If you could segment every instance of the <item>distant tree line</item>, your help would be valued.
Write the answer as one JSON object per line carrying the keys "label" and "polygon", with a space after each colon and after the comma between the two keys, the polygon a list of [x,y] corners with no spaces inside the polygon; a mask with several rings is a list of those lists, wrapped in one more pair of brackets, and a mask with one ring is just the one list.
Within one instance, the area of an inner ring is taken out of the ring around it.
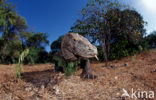
{"label": "distant tree line", "polygon": [[28,48],[30,49],[30,53],[29,54],[26,58],[24,62],[27,63],[41,63],[50,62],[48,61],[49,57],[49,54],[46,52],[45,47],[45,46],[49,44],[49,42],[47,39],[47,33],[37,32],[28,31],[28,26],[25,19],[16,12],[15,7],[12,3],[10,3],[5,0],[1,0],[0,3],[0,32],[2,35],[0,38],[0,63],[10,64],[11,63],[16,63],[18,62],[18,58],[20,54],[24,49]]}
{"label": "distant tree line", "polygon": [[[97,46],[99,55],[98,55],[101,61],[106,61],[116,59],[120,59],[127,56],[132,55],[139,53],[148,48],[156,48],[156,31],[152,32],[150,35],[146,36],[146,31],[144,27],[146,23],[141,15],[135,10],[123,4],[117,0],[88,0],[86,7],[82,9],[81,13],[81,17],[76,21],[69,32],[75,32],[80,34],[86,37],[92,43]],[[7,64],[18,63],[18,58],[22,51],[29,47],[29,55],[25,58],[24,63],[26,64],[47,63],[52,62],[52,58],[54,53],[60,51],[61,43],[63,36],[60,36],[57,40],[52,42],[50,46],[52,51],[48,52],[46,51],[45,46],[49,45],[48,34],[46,33],[30,31],[25,19],[16,12],[15,7],[12,3],[10,3],[5,0],[0,0],[0,32],[2,35],[0,38],[0,63]]]}
{"label": "distant tree line", "polygon": [[156,31],[154,31],[150,33],[146,38],[147,44],[148,44],[148,48],[156,48]]}
{"label": "distant tree line", "polygon": [[[127,5],[122,4],[119,0],[88,0],[88,3],[87,3],[85,8],[82,9],[81,14],[81,18],[78,19],[71,28],[70,32],[76,32],[86,37],[92,43],[97,46],[99,55],[98,55],[101,61],[106,61],[116,59],[120,59],[124,57],[136,54],[148,49],[148,48],[152,48],[156,47],[156,41],[155,43],[156,37],[155,32],[154,32],[150,35],[146,36],[146,31],[144,27],[144,26],[148,23],[143,20],[143,18],[135,9],[131,8]],[[52,52],[55,52],[60,50],[60,48],[62,36],[55,41],[51,44],[51,48]]]}

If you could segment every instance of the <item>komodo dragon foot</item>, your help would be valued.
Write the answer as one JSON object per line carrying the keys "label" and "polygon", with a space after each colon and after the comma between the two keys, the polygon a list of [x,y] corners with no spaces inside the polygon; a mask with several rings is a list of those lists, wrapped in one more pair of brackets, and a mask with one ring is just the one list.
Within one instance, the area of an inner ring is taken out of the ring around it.
{"label": "komodo dragon foot", "polygon": [[82,60],[81,62],[81,66],[83,69],[81,76],[82,78],[87,79],[93,79],[97,78],[97,76],[92,74],[92,69],[91,71],[90,63],[89,59],[85,59],[87,60]]}

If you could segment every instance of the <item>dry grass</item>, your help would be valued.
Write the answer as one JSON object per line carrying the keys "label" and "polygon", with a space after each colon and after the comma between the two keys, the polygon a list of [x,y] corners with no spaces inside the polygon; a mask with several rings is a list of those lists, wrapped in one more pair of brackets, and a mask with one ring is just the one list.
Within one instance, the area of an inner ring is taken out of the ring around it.
{"label": "dry grass", "polygon": [[[98,78],[93,80],[81,79],[80,76],[82,70],[80,70],[73,75],[71,77],[67,78],[61,73],[55,73],[53,67],[55,66],[52,64],[44,64],[29,66],[28,65],[24,66],[23,67],[24,71],[22,74],[22,80],[17,80],[16,77],[15,69],[15,65],[0,65],[0,100],[9,100],[10,98],[14,100],[134,100],[127,97],[121,97],[121,96],[123,92],[122,90],[124,87],[129,93],[131,89],[137,90],[140,89],[140,90],[153,91],[155,92],[155,100],[156,98],[156,70],[155,72],[156,66],[156,50],[153,50],[149,52],[145,52],[139,55],[136,55],[136,57],[128,57],[121,60],[117,60],[109,62],[108,61],[109,66],[105,67],[105,63],[103,63],[91,64],[92,69],[94,72],[94,74],[98,75]],[[142,99],[137,99],[140,100],[150,100],[149,99]]]}

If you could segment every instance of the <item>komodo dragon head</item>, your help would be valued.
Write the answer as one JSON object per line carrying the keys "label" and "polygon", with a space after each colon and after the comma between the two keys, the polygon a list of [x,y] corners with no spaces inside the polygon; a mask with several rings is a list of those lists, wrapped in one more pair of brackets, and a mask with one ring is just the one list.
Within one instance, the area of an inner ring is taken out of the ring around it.
{"label": "komodo dragon head", "polygon": [[88,41],[88,39],[86,39],[86,38],[82,36],[77,33],[69,33],[65,35],[63,39],[61,44],[61,48],[62,56],[67,60],[77,60],[79,58],[91,58],[96,57],[97,61],[98,60],[97,56],[98,52],[97,54],[97,48]]}

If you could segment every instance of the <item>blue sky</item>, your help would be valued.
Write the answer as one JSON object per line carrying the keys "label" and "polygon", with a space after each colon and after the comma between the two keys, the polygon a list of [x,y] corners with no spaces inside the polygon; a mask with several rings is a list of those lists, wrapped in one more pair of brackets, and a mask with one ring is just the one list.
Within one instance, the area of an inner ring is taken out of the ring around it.
{"label": "blue sky", "polygon": [[[80,12],[82,8],[84,8],[87,2],[87,0],[15,0],[17,1],[13,1],[13,3],[16,3],[17,8],[17,12],[27,20],[27,24],[29,25],[30,30],[37,32],[44,32],[48,33],[48,38],[50,42],[50,44],[60,36],[68,32],[73,24],[80,16]],[[50,50],[50,46],[45,47],[48,51]],[[13,0],[8,0],[11,1]]]}
{"label": "blue sky", "polygon": [[[84,8],[87,2],[87,0],[13,0],[8,0],[13,2],[16,3],[17,9],[18,14],[22,15],[27,21],[27,23],[32,31],[39,32],[44,32],[48,33],[48,38],[50,42],[50,44],[60,36],[68,32],[73,24],[80,16],[80,12],[82,8]],[[125,2],[131,4],[130,6],[134,7],[144,18],[144,20],[148,22],[148,26],[145,26],[149,33],[150,32],[154,30],[156,30],[156,0],[128,0]],[[50,46],[47,46],[45,50],[50,51]],[[122,0],[124,1],[126,0]]]}

